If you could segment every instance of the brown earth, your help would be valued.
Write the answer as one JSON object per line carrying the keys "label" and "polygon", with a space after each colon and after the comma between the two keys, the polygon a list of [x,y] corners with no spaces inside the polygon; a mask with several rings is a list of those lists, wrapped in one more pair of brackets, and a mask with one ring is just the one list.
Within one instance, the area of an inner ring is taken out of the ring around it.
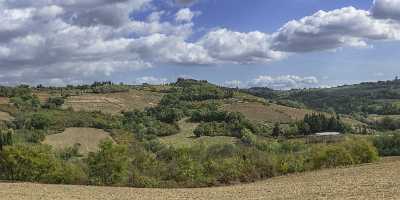
{"label": "brown earth", "polygon": [[97,187],[81,186],[46,185],[23,183],[0,183],[0,199],[9,200],[100,200],[104,199],[109,200],[165,200],[169,199],[178,200],[183,199],[187,200],[191,199],[202,200],[234,200],[289,199],[335,199],[339,200],[348,199],[372,200],[381,199],[400,199],[400,158],[391,158],[377,163],[347,168],[330,169],[286,176],[273,178],[265,181],[248,184],[224,187],[191,189],[148,189],[126,188]]}

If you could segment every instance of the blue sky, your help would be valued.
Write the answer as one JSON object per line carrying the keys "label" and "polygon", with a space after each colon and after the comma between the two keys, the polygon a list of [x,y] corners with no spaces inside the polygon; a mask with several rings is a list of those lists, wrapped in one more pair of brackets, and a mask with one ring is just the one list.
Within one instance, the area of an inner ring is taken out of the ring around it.
{"label": "blue sky", "polygon": [[154,83],[170,82],[179,77],[189,77],[199,79],[206,79],[222,85],[246,87],[261,86],[283,89],[310,87],[322,87],[359,82],[391,79],[400,74],[398,59],[400,47],[400,0],[337,0],[333,1],[319,0],[254,0],[250,1],[236,0],[136,0],[116,1],[90,0],[83,2],[60,3],[60,1],[29,0],[13,1],[0,1],[0,32],[0,84],[21,84],[19,83],[58,85],[87,83],[96,80],[111,80],[116,82],[139,83],[145,82]]}

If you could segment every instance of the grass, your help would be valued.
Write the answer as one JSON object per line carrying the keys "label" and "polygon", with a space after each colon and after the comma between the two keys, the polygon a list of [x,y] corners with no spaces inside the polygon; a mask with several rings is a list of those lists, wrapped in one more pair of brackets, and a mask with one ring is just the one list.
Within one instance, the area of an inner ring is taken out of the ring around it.
{"label": "grass", "polygon": [[198,144],[208,145],[223,144],[232,144],[238,141],[236,140],[238,139],[231,137],[220,136],[216,137],[208,137],[206,136],[198,138],[193,134],[193,130],[198,126],[198,123],[193,123],[189,122],[185,119],[179,122],[179,125],[181,129],[181,132],[177,134],[170,136],[165,137],[161,137],[160,140],[164,144],[176,147],[189,147]]}
{"label": "grass", "polygon": [[80,144],[79,152],[82,154],[86,154],[90,152],[94,152],[98,150],[98,144],[103,140],[108,139],[112,140],[109,133],[99,129],[87,128],[68,128],[62,133],[46,136],[44,144],[48,144],[52,146],[56,149],[63,149],[67,147],[71,147],[76,144]]}
{"label": "grass", "polygon": [[155,92],[139,90],[133,90],[133,89],[128,92],[115,93],[105,94],[88,94],[77,96],[72,96],[68,98],[63,106],[65,108],[71,107],[77,111],[101,111],[106,113],[117,114],[122,111],[126,111],[136,109],[142,110],[147,107],[151,107],[157,105],[161,98],[163,94]]}
{"label": "grass", "polygon": [[398,157],[385,159],[377,163],[363,165],[354,167],[323,170],[272,178],[268,180],[249,184],[237,185],[224,187],[189,189],[151,189],[129,188],[102,187],[82,186],[47,185],[24,183],[0,183],[0,196],[5,200],[48,200],[52,199],[67,200],[92,199],[92,200],[103,199],[136,200],[189,199],[206,200],[210,199],[227,200],[268,199],[329,199],[337,200],[348,199],[361,199],[365,200],[386,199],[400,199],[400,160]]}

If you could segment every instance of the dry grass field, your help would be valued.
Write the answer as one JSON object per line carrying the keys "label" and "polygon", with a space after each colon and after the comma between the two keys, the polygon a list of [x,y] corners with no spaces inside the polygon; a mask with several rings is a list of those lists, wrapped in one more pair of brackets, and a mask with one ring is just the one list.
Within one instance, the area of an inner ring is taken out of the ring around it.
{"label": "dry grass field", "polygon": [[48,144],[52,146],[57,149],[63,149],[67,147],[71,147],[75,144],[80,144],[79,152],[82,154],[86,154],[89,152],[94,152],[98,150],[98,144],[103,140],[108,139],[113,140],[108,133],[104,131],[99,129],[87,128],[68,128],[62,133],[47,136],[43,143]]}
{"label": "dry grass field", "polygon": [[269,199],[273,200],[300,199],[304,200],[325,199],[339,200],[348,199],[371,200],[396,199],[400,199],[400,158],[391,158],[377,163],[347,168],[330,169],[278,177],[264,181],[248,184],[223,187],[190,189],[148,189],[126,188],[99,187],[81,186],[47,185],[24,183],[0,183],[0,199],[5,200],[118,200],[189,200],[193,199],[198,200],[256,200]]}
{"label": "dry grass field", "polygon": [[68,98],[63,106],[65,108],[71,107],[77,111],[81,110],[88,111],[101,111],[107,113],[116,114],[122,111],[126,111],[136,109],[142,110],[147,107],[151,107],[157,105],[161,98],[163,94],[154,92],[146,91],[135,90],[131,90],[128,92],[115,93],[107,94],[87,94],[79,96],[72,96]]}

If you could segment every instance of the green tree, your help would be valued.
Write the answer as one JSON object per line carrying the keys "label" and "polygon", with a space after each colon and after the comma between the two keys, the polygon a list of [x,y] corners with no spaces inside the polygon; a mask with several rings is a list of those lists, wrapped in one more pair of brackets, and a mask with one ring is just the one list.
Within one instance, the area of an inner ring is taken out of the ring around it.
{"label": "green tree", "polygon": [[279,137],[281,133],[280,123],[279,125],[279,123],[275,123],[272,133],[272,136],[275,137]]}
{"label": "green tree", "polygon": [[106,140],[108,141],[104,141],[99,145],[100,149],[97,153],[91,153],[88,155],[87,162],[89,170],[89,176],[90,182],[94,184],[105,185],[112,185],[121,184],[123,180],[126,176],[129,162],[127,154],[127,149],[125,146],[117,145],[113,144],[112,141]]}

